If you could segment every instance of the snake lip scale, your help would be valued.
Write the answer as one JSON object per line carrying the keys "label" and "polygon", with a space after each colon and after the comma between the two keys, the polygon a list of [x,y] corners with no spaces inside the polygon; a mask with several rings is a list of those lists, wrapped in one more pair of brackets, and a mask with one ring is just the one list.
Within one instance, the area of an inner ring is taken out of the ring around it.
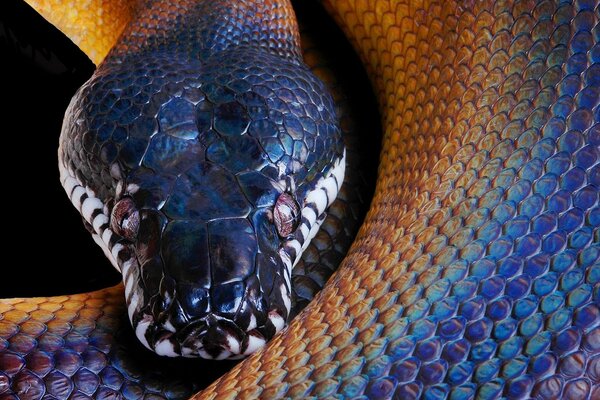
{"label": "snake lip scale", "polygon": [[[226,6],[226,2],[198,2],[181,11],[183,18],[195,20],[184,28],[166,25],[138,43],[144,29],[133,24],[86,84],[76,93],[67,110],[60,141],[59,164],[62,184],[95,240],[122,275],[129,317],[140,342],[160,355],[224,359],[244,357],[262,347],[276,333],[285,327],[292,305],[291,271],[320,227],[344,180],[345,151],[331,96],[300,58],[297,26],[266,27],[263,37],[253,35],[249,21],[265,11],[245,4]],[[222,34],[219,28],[234,21],[241,25],[239,32]],[[292,11],[284,2],[273,10],[283,15]]]}

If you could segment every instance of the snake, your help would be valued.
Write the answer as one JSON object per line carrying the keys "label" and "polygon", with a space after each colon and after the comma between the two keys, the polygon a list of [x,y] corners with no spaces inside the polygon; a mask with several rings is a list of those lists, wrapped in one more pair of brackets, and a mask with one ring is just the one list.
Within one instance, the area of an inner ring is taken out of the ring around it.
{"label": "snake", "polygon": [[[377,94],[383,133],[375,193],[363,224],[344,261],[314,300],[267,344],[193,397],[202,398],[352,398],[361,399],[412,398],[442,399],[535,398],[593,399],[600,397],[600,106],[600,64],[598,1],[490,1],[472,2],[323,0],[324,5],[358,52]],[[180,385],[166,386],[124,365],[107,366],[101,354],[114,320],[111,313],[131,308],[113,300],[118,288],[76,296],[3,301],[0,334],[4,371],[0,378],[0,396],[26,398],[116,395],[134,399],[155,393],[174,398],[180,394]],[[126,29],[154,28],[151,22],[171,18],[181,24],[186,14],[175,5],[158,6],[150,21],[132,22]],[[276,51],[289,63],[289,43],[272,42]],[[275,315],[266,318],[275,327],[287,312],[286,300]],[[118,45],[107,56],[126,59],[129,53]],[[239,344],[228,342],[229,348],[204,350],[215,358]],[[278,13],[267,14],[263,23],[280,22]],[[266,3],[286,7],[287,2],[256,2],[254,12]],[[132,35],[127,46],[140,46],[139,35]],[[186,127],[174,126],[180,135],[190,134]],[[173,352],[176,345],[153,341]],[[88,340],[81,333],[99,332]],[[169,48],[158,40],[152,46]],[[132,79],[124,73],[119,79]]]}

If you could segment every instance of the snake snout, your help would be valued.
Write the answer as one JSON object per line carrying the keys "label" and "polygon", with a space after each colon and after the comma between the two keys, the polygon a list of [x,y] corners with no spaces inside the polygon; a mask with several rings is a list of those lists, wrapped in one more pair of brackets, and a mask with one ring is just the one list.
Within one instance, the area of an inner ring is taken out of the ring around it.
{"label": "snake snout", "polygon": [[[120,260],[130,317],[137,336],[144,345],[161,355],[198,357],[216,359],[241,357],[257,350],[277,332],[283,328],[290,312],[290,264],[283,261],[280,251],[283,241],[273,215],[274,206],[254,209],[247,217],[220,218],[206,222],[192,219],[169,220],[160,210],[139,210],[139,222],[136,241],[130,244],[132,257],[128,260]],[[137,210],[132,203],[139,192],[115,203],[120,207]],[[120,210],[112,212],[114,216],[129,215]]]}

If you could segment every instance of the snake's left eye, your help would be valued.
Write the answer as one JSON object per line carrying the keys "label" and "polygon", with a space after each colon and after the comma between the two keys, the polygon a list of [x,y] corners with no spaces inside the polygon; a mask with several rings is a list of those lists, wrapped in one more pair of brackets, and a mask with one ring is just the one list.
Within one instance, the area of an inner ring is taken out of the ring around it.
{"label": "snake's left eye", "polygon": [[275,226],[280,237],[287,237],[296,230],[300,223],[301,215],[299,206],[295,199],[288,193],[282,193],[278,198],[275,205],[273,214]]}
{"label": "snake's left eye", "polygon": [[118,235],[130,241],[134,241],[137,236],[140,220],[139,212],[136,207],[134,201],[129,197],[124,197],[115,204],[111,213],[111,220],[110,222],[112,231]]}

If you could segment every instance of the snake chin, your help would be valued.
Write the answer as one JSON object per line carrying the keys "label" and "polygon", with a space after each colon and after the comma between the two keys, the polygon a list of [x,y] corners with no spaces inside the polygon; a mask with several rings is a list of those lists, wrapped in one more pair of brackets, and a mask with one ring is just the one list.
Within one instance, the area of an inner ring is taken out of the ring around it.
{"label": "snake chin", "polygon": [[[237,328],[231,321],[217,319],[213,316],[209,318],[209,327],[203,322],[197,322],[190,325],[184,332],[187,337],[183,340],[178,339],[181,335],[174,332],[164,334],[167,328],[172,328],[169,324],[163,325],[161,337],[155,341],[153,345],[148,342],[149,332],[156,329],[156,324],[150,316],[146,315],[144,319],[138,323],[135,331],[139,341],[157,354],[163,356],[174,357],[178,356],[219,360],[228,359],[241,359],[263,347],[267,340],[255,329],[248,332],[241,339]],[[284,320],[278,313],[272,312],[269,317],[273,324],[277,325],[276,333],[284,327]]]}

